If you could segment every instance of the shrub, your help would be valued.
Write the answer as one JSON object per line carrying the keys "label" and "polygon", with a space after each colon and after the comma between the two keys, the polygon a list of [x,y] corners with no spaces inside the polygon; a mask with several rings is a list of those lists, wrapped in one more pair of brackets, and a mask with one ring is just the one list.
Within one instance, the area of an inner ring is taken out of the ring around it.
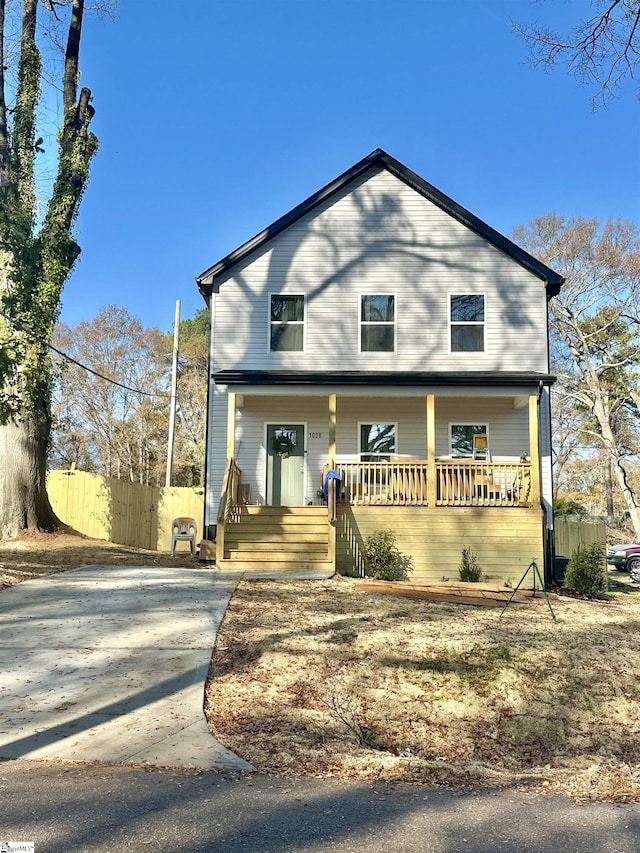
{"label": "shrub", "polygon": [[559,516],[564,516],[584,518],[587,514],[587,508],[575,499],[560,497],[554,498],[553,505],[554,515]]}
{"label": "shrub", "polygon": [[365,576],[383,580],[405,580],[414,569],[412,557],[401,554],[396,545],[396,539],[394,533],[390,530],[381,529],[374,532],[365,540],[363,551],[364,570]]}
{"label": "shrub", "polygon": [[608,577],[604,557],[604,546],[600,543],[594,543],[588,546],[581,546],[571,558],[567,567],[564,582],[565,586],[588,598],[602,598],[608,590]]}
{"label": "shrub", "polygon": [[477,555],[468,548],[463,548],[462,553],[462,559],[458,569],[460,580],[464,582],[479,582],[482,578],[482,570],[477,561]]}

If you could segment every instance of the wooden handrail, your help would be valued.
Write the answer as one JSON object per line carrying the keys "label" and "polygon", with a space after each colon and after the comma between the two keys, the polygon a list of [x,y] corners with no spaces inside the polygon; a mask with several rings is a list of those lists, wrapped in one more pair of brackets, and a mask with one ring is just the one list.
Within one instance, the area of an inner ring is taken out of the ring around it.
{"label": "wooden handrail", "polygon": [[531,484],[531,467],[529,463],[489,463],[465,459],[436,462],[436,506],[518,506],[529,505]]}
{"label": "wooden handrail", "polygon": [[428,465],[426,461],[404,462],[382,461],[380,462],[342,462],[336,466],[341,477],[343,490],[349,503],[355,504],[427,505],[427,487]]}
{"label": "wooden handrail", "polygon": [[233,459],[228,459],[224,474],[218,510],[216,532],[216,561],[219,565],[224,557],[224,543],[226,526],[231,520],[238,503],[239,486],[242,472]]}
{"label": "wooden handrail", "polygon": [[[531,463],[502,463],[480,462],[469,459],[435,461],[435,505],[440,506],[528,506],[531,500]],[[336,467],[342,479],[341,488],[347,502],[353,505],[382,504],[398,506],[426,506],[428,502],[428,480],[429,466],[426,460],[406,461],[389,460],[377,462],[339,462]]]}

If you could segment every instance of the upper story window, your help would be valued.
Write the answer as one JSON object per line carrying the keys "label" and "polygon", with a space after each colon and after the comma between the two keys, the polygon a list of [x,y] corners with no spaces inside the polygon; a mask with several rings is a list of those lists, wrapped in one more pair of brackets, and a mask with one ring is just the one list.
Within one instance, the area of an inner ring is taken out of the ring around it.
{"label": "upper story window", "polygon": [[303,351],[304,341],[304,295],[270,295],[270,351],[276,352],[289,351]]}
{"label": "upper story window", "polygon": [[484,295],[466,294],[450,295],[451,345],[451,352],[484,352],[485,300]]}
{"label": "upper story window", "polygon": [[360,424],[360,455],[361,461],[378,462],[389,460],[391,454],[396,453],[396,424],[390,423],[379,423]]}
{"label": "upper story window", "polygon": [[391,295],[362,295],[360,313],[361,328],[360,335],[360,352],[395,352],[395,297]]}

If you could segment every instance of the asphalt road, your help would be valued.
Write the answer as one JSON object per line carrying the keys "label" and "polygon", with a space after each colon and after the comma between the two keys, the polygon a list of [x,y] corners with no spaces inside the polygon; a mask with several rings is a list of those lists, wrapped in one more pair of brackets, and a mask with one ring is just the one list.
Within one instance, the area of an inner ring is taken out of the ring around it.
{"label": "asphalt road", "polygon": [[155,851],[199,853],[293,853],[377,853],[388,850],[397,853],[486,853],[503,851],[635,853],[640,850],[640,805],[591,804],[579,805],[564,797],[536,791],[511,790],[469,793],[439,788],[337,782],[329,779],[284,778],[203,771],[140,769],[131,767],[49,763],[21,760],[0,763],[0,841],[34,841],[36,853]]}

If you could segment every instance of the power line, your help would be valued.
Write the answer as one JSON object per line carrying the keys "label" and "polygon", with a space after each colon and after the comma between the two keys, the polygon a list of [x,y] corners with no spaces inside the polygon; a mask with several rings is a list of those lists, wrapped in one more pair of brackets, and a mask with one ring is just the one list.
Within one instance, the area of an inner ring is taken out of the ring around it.
{"label": "power line", "polygon": [[[83,364],[71,356],[58,349],[48,342],[46,342],[47,347],[68,362],[75,365],[97,377],[111,384],[126,390],[145,396],[154,397],[170,398],[170,394],[162,392],[150,392],[135,388],[122,383],[108,377]],[[20,322],[9,317],[1,311],[0,316],[20,331],[26,334],[30,334]]]}
{"label": "power line", "polygon": [[150,392],[135,388],[119,382],[103,375],[89,367],[81,363],[67,354],[59,350],[49,343],[48,347],[68,362],[73,364],[92,374],[93,375],[121,388],[143,395],[153,397],[157,397],[170,398],[170,394],[162,392]]}

